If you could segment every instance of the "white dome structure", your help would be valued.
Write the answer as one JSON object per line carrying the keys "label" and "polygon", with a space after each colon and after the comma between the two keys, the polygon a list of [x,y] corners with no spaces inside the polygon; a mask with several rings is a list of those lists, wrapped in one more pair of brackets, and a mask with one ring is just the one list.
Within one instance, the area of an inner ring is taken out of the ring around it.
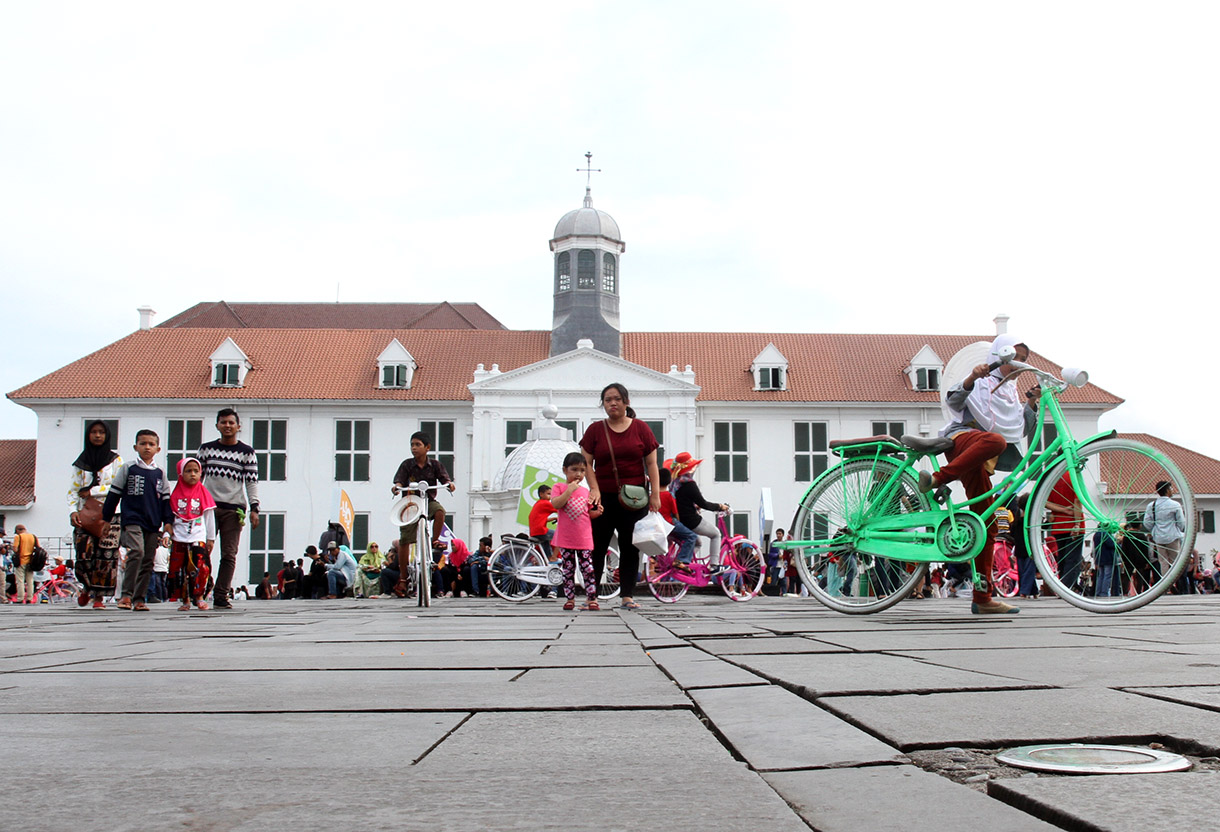
{"label": "white dome structure", "polygon": [[525,473],[527,466],[561,476],[563,459],[568,453],[580,451],[580,447],[573,439],[571,431],[556,424],[554,420],[558,413],[558,408],[553,405],[546,405],[542,411],[543,423],[529,431],[525,442],[514,450],[505,460],[493,479],[490,488],[491,492],[519,492],[525,485]]}
{"label": "white dome structure", "polygon": [[617,223],[608,213],[592,207],[591,195],[586,194],[583,207],[569,212],[558,221],[552,239],[556,241],[573,236],[603,237],[616,242],[622,242],[621,232]]}

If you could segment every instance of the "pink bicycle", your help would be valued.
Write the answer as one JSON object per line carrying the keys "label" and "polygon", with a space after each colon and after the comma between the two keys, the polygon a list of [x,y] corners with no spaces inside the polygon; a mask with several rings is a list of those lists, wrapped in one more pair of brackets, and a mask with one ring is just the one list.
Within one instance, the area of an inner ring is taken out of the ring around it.
{"label": "pink bicycle", "polygon": [[685,566],[677,562],[678,544],[673,542],[665,554],[648,559],[645,580],[653,596],[663,603],[674,603],[683,597],[690,587],[705,587],[717,581],[728,597],[735,601],[746,601],[757,595],[761,589],[765,576],[765,564],[759,545],[742,535],[730,535],[727,528],[726,515],[718,512],[717,523],[721,533],[720,563],[725,569],[716,575],[712,574],[708,559],[698,554],[692,563]]}
{"label": "pink bicycle", "polygon": [[992,584],[996,593],[1003,597],[1012,597],[1017,594],[1019,586],[1019,575],[1013,542],[998,538],[993,545],[993,553]]}

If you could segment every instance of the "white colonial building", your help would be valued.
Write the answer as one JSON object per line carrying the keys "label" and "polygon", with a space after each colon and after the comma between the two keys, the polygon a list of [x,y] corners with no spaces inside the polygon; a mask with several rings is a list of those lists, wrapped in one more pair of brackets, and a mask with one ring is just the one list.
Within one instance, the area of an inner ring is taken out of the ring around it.
{"label": "white colonial building", "polygon": [[[254,581],[316,540],[334,514],[338,489],[346,490],[356,509],[354,548],[397,537],[388,515],[391,480],[415,430],[425,430],[459,487],[443,499],[456,534],[467,539],[524,530],[516,522],[524,465],[513,453],[542,422],[543,407],[557,407],[557,423],[576,439],[601,416],[597,395],[610,381],[625,384],[638,415],[652,426],[667,458],[685,450],[704,460],[699,479],[706,496],[733,505],[735,529],[761,538],[757,508],[762,488],[770,488],[778,527],[785,527],[803,490],[830,462],[829,441],[879,433],[933,435],[943,423],[939,392],[946,368],[993,332],[975,336],[737,332],[623,332],[618,321],[625,246],[617,223],[586,196],[584,206],[563,216],[550,241],[554,311],[552,331],[510,331],[475,303],[324,304],[203,302],[154,327],[151,310],[142,307],[138,331],[8,395],[38,416],[37,454],[27,445],[1,447],[0,490],[9,529],[19,520],[48,540],[67,533],[69,465],[81,449],[85,425],[95,417],[110,421],[119,452],[128,458],[136,430],[150,427],[160,434],[165,468],[213,437],[216,410],[231,406],[242,416],[242,438],[259,453],[263,525],[245,538],[237,577]],[[1162,443],[1200,491],[1202,552],[1216,545],[1213,514],[1220,499],[1220,462]],[[1065,393],[1063,404],[1078,437],[1094,434],[1100,416],[1123,400],[1094,385]],[[1032,362],[1054,370],[1058,366],[1035,353]]]}

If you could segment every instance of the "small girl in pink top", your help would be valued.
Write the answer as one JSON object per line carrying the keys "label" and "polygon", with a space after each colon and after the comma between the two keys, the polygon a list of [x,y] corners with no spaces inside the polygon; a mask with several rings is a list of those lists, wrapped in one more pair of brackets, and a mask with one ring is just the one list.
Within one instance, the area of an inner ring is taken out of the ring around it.
{"label": "small girl in pink top", "polygon": [[580,485],[586,475],[586,463],[582,453],[574,452],[566,455],[563,461],[563,471],[567,482],[555,484],[551,492],[551,502],[557,513],[558,521],[552,545],[560,551],[563,576],[563,591],[567,599],[563,607],[564,611],[574,609],[575,588],[574,581],[575,571],[578,559],[588,600],[580,609],[593,611],[600,610],[597,598],[597,585],[593,570],[591,555],[593,540],[591,520],[602,513],[602,507],[590,508],[587,488]]}

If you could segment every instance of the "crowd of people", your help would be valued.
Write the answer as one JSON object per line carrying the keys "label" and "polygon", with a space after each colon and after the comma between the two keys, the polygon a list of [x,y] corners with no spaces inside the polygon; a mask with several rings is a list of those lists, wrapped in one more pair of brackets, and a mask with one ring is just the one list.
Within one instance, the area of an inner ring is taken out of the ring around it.
{"label": "crowd of people", "polygon": [[[240,418],[232,408],[217,412],[217,438],[177,461],[173,485],[155,462],[161,443],[155,430],[137,430],[130,462],[113,449],[109,426],[99,419],[87,425],[83,450],[71,465],[68,503],[76,559],[55,565],[79,582],[78,604],[103,610],[109,597],[120,610],[147,611],[151,602],[174,599],[182,611],[231,608],[236,560],[244,527],[259,527],[258,466],[254,449],[239,440]],[[564,609],[575,608],[575,575],[580,571],[587,594],[581,609],[596,610],[609,544],[617,534],[620,577],[639,575],[641,554],[632,541],[636,524],[651,512],[660,512],[672,526],[679,567],[689,563],[700,536],[709,540],[711,574],[719,569],[720,531],[701,511],[727,511],[727,505],[705,500],[693,478],[700,461],[683,452],[661,466],[657,458],[658,443],[647,423],[636,418],[626,387],[612,382],[599,397],[606,418],[589,424],[575,451],[563,460],[563,481],[541,489],[529,518],[529,537],[561,571]],[[384,552],[373,542],[357,558],[342,526],[332,522],[315,546],[256,584],[255,597],[264,599],[405,597],[414,591],[400,556],[415,543],[418,522],[431,518],[431,551],[418,554],[434,560],[433,595],[486,597],[492,539],[484,536],[473,553],[463,540],[444,536],[444,507],[434,499],[435,489],[456,487],[441,461],[431,456],[431,436],[418,431],[410,437],[411,455],[396,470],[391,489],[398,496],[412,483],[425,483],[432,489],[426,510],[401,525],[399,539]],[[1129,516],[1117,538],[1094,539],[1092,563],[1084,560],[1078,506],[1066,474],[1051,502],[1053,540],[1061,579],[1097,595],[1123,594],[1148,581],[1176,557],[1185,523],[1168,483],[1157,483],[1158,494],[1142,516]],[[955,419],[942,434],[953,440],[946,465],[934,474],[921,474],[919,488],[926,491],[960,480],[972,498],[988,490],[993,460],[1033,429],[1033,404],[1002,385],[1009,365],[981,364],[947,394]],[[997,513],[974,565],[981,575],[991,575],[996,540],[1013,548],[1019,572],[1018,596],[1029,599],[1039,594],[1033,561],[1026,550],[1023,498]],[[20,526],[2,549],[6,577],[14,586],[0,600],[32,604],[44,554],[36,537]],[[768,553],[766,586],[771,594],[804,594],[791,552],[773,547],[785,534],[780,529]],[[1196,556],[1174,591],[1217,591],[1220,555],[1207,565]],[[951,592],[970,577],[967,565],[934,570],[917,593]],[[972,588],[972,611],[987,614],[1020,611],[994,597],[993,580]],[[1029,348],[1011,336],[999,336],[991,347],[992,360],[1005,350],[1024,361]],[[620,607],[637,610],[634,580],[621,581]],[[212,552],[219,543],[220,560],[212,575]]]}

